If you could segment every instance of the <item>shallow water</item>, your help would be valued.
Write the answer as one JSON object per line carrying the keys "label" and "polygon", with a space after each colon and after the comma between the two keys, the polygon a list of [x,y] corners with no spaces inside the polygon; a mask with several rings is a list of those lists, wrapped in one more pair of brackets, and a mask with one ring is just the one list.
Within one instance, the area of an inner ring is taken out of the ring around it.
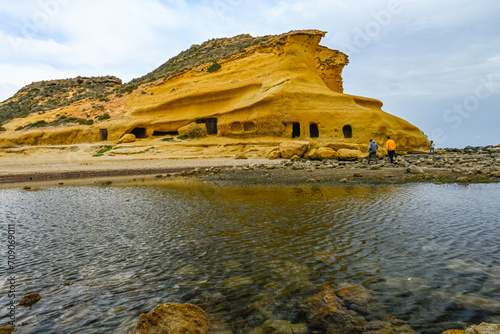
{"label": "shallow water", "polygon": [[[16,324],[26,323],[15,333],[125,333],[135,325],[139,316],[162,302],[195,303],[214,317],[223,320],[237,333],[262,324],[270,316],[296,323],[307,322],[299,307],[301,302],[315,294],[315,287],[320,284],[358,283],[381,294],[383,305],[374,317],[395,316],[406,321],[420,333],[440,333],[444,330],[484,321],[500,323],[500,216],[498,208],[500,184],[459,185],[412,184],[393,186],[363,187],[219,187],[209,184],[160,184],[153,186],[104,187],[94,186],[50,187],[36,191],[0,189],[2,266],[0,270],[3,285],[0,294],[1,306],[9,303],[7,277],[14,272],[6,270],[7,224],[15,224],[17,257],[15,271],[18,298],[32,291],[38,291],[44,298],[31,308],[16,307]],[[0,325],[4,325],[9,321],[6,307],[2,307]]]}

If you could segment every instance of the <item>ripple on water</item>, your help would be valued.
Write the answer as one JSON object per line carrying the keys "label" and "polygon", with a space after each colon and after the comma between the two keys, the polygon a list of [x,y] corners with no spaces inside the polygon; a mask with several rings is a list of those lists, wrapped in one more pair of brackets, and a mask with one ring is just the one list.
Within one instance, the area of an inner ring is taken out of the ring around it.
{"label": "ripple on water", "polygon": [[[457,298],[466,293],[500,301],[500,236],[497,230],[500,222],[496,201],[500,189],[499,185],[440,186],[429,184],[412,184],[403,186],[330,188],[314,187],[217,187],[213,185],[145,187],[60,187],[31,192],[13,189],[0,190],[1,218],[8,223],[15,223],[18,240],[20,289],[27,292],[39,291],[44,297],[35,308],[20,310],[18,320],[29,322],[20,330],[26,333],[37,331],[71,332],[77,329],[82,333],[125,332],[134,324],[139,314],[148,311],[163,302],[192,302],[223,319],[237,329],[258,326],[268,318],[302,321],[299,304],[313,294],[317,284],[339,284],[347,281],[363,284],[381,294],[386,315],[395,315],[407,321],[420,332],[430,333],[458,326],[461,321],[477,320],[477,314],[450,311],[433,297],[437,292]],[[488,321],[490,315],[483,315],[481,320]],[[3,293],[0,302],[7,302]]]}

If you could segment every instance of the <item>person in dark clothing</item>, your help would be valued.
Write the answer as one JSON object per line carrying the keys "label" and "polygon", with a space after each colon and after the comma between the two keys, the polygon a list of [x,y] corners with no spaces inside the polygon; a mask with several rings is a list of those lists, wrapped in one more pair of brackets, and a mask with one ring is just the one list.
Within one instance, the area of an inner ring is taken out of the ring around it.
{"label": "person in dark clothing", "polygon": [[374,156],[375,163],[378,164],[378,161],[376,153],[377,153],[378,147],[377,143],[371,139],[370,138],[369,147],[368,164],[368,165],[370,164],[371,156]]}

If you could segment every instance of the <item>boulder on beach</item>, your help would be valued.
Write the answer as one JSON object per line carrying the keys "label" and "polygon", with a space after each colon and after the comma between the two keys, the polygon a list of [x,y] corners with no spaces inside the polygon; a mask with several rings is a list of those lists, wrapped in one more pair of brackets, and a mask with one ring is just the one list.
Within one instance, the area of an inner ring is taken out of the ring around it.
{"label": "boulder on beach", "polygon": [[284,142],[280,143],[279,150],[280,148],[281,157],[285,159],[290,159],[295,156],[302,157],[309,149],[309,147],[310,143],[306,141],[286,141],[288,142]]}
{"label": "boulder on beach", "polygon": [[358,160],[358,158],[362,158],[366,156],[367,155],[358,150],[346,149],[340,149],[337,151],[338,155],[338,159],[340,160],[344,160],[351,161]]}

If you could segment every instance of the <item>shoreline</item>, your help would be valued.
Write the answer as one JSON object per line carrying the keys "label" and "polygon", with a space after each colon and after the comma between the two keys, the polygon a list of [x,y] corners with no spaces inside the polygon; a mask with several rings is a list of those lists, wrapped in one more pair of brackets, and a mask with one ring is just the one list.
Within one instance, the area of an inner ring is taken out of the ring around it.
{"label": "shoreline", "polygon": [[[173,151],[167,144],[158,147],[158,141],[145,141],[141,143],[133,143],[99,156],[95,154],[103,145],[84,144],[68,146],[23,147],[4,150],[0,150],[0,188],[13,188],[25,186],[76,184],[129,183],[134,179],[151,179],[157,182],[186,179],[223,184],[246,185],[294,185],[303,184],[336,185],[356,184],[360,185],[383,184],[397,184],[415,182],[446,183],[491,183],[500,182],[500,147],[480,147],[461,150],[449,149],[436,150],[436,154],[416,153],[398,155],[395,164],[391,164],[386,156],[378,155],[379,164],[375,166],[373,159],[369,166],[366,159],[349,161],[333,159],[314,160],[301,158],[283,159],[270,159],[262,158],[262,147],[253,145],[246,148],[243,156],[230,145],[217,146],[202,150],[197,146],[181,146]],[[269,150],[269,146],[264,145],[265,150]]]}
{"label": "shoreline", "polygon": [[294,161],[283,159],[272,160],[258,159],[237,160],[233,159],[186,159],[165,161],[161,167],[152,167],[146,163],[142,168],[133,163],[117,169],[115,164],[93,164],[83,168],[70,164],[66,165],[64,169],[58,170],[26,168],[20,173],[0,173],[0,188],[24,188],[28,189],[46,186],[79,185],[112,185],[156,184],[177,181],[213,183],[223,185],[266,185],[283,186],[306,185],[328,186],[363,185],[386,185],[422,182],[439,184],[458,183],[466,184],[473,183],[500,183],[500,168],[490,171],[481,171],[474,167],[466,168],[440,168],[432,166],[418,166],[401,159],[394,165],[384,163],[367,165],[361,162],[327,160],[319,161],[304,160]]}

